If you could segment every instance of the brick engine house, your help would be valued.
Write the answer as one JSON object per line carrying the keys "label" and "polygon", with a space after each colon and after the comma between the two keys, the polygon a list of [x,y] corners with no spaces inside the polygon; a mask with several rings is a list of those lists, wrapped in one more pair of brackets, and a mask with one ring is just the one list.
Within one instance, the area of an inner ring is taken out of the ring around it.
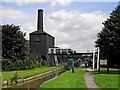
{"label": "brick engine house", "polygon": [[40,9],[38,11],[37,29],[37,31],[35,31],[29,34],[30,36],[30,55],[33,57],[38,57],[41,61],[41,59],[46,61],[47,63],[47,65],[53,66],[55,62],[54,61],[54,57],[53,56],[49,56],[48,54],[48,50],[49,48],[53,48],[54,46],[54,37],[47,33],[43,30],[43,11],[44,10]]}

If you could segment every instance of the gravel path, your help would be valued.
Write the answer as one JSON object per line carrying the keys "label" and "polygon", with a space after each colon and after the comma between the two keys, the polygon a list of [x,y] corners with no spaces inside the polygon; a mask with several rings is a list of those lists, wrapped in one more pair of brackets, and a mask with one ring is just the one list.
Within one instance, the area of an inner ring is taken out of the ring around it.
{"label": "gravel path", "polygon": [[96,84],[93,79],[93,74],[94,70],[88,68],[87,70],[89,71],[84,75],[86,85],[87,85],[88,90],[95,90],[93,89],[101,90]]}

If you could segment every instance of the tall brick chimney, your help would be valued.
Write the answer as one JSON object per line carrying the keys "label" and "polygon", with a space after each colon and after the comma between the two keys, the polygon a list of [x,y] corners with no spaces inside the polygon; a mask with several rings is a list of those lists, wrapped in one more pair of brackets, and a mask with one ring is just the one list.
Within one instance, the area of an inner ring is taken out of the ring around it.
{"label": "tall brick chimney", "polygon": [[37,31],[43,31],[43,10],[42,9],[38,9],[38,14],[37,27]]}

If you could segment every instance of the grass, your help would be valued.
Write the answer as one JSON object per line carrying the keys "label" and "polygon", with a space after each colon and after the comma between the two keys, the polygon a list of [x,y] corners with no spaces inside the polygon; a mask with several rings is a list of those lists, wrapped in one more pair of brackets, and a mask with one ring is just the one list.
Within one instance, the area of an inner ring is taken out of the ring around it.
{"label": "grass", "polygon": [[84,70],[77,70],[81,68],[76,68],[75,71],[75,73],[72,73],[71,69],[70,71],[67,71],[60,75],[59,77],[49,81],[43,84],[40,88],[87,88],[85,84],[85,79],[84,81],[83,75],[87,72]]}
{"label": "grass", "polygon": [[120,75],[118,73],[120,70],[120,69],[111,69],[110,67],[110,74],[106,74],[107,70],[108,69],[103,68],[105,69],[101,68],[101,74],[98,74],[98,73],[97,69],[94,73],[94,80],[99,87],[102,88],[118,88],[118,84],[120,84],[120,81],[117,81],[120,79]]}
{"label": "grass", "polygon": [[[22,79],[26,78],[40,74],[45,72],[59,68],[62,68],[64,66],[60,65],[58,66],[51,67],[47,66],[44,66],[30,70],[19,70],[17,71],[18,73],[18,78],[22,78]],[[2,80],[11,80],[13,78],[16,71],[6,71],[2,71]]]}

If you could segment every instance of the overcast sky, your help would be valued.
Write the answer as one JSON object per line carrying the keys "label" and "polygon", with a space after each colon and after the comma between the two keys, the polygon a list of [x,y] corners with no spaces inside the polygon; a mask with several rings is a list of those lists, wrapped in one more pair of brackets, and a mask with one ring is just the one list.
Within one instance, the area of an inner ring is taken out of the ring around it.
{"label": "overcast sky", "polygon": [[94,48],[95,42],[97,38],[97,33],[101,31],[103,26],[102,23],[103,22],[107,19],[114,8],[117,7],[118,3],[119,0],[99,0],[99,2],[95,2],[95,0],[87,0],[83,2],[82,1],[84,0],[77,0],[77,2],[76,2],[72,0],[67,0],[68,1],[70,2],[65,2],[66,0],[49,0],[49,3],[48,0],[2,0],[2,1],[0,4],[0,15],[2,15],[2,17],[0,17],[0,23],[3,24],[13,24],[18,25],[20,26],[22,31],[27,33],[26,38],[28,41],[29,39],[29,33],[30,33],[37,30],[37,10],[39,9],[43,9],[44,11],[44,31],[45,31],[55,37],[55,46],[59,47],[68,48],[75,48],[86,49],[90,49]]}

